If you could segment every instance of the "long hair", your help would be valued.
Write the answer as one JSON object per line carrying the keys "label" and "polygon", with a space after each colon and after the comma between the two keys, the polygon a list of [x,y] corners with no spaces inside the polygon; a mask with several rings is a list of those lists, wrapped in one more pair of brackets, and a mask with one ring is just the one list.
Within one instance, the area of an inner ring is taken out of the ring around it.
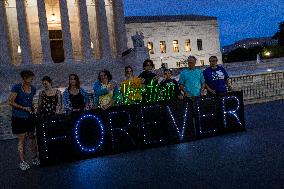
{"label": "long hair", "polygon": [[102,82],[100,76],[101,73],[103,73],[107,75],[108,81],[111,81],[112,80],[112,76],[110,72],[111,71],[109,71],[105,69],[101,71],[100,71],[98,75],[98,79],[101,83]]}
{"label": "long hair", "polygon": [[69,77],[69,83],[68,90],[72,89],[71,88],[70,79],[73,75],[75,80],[76,81],[76,85],[75,85],[77,89],[80,89],[80,82],[79,78],[77,74],[70,74]]}
{"label": "long hair", "polygon": [[131,69],[133,75],[133,68],[129,65],[125,67],[125,77],[126,75],[126,71],[129,69]]}

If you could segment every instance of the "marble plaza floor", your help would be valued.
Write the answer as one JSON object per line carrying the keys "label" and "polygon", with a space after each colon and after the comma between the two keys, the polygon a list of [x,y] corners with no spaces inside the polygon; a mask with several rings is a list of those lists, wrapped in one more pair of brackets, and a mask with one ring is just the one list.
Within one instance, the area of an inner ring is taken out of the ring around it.
{"label": "marble plaza floor", "polygon": [[245,112],[247,131],[243,132],[209,138],[192,142],[158,148],[101,157],[92,159],[46,167],[32,167],[28,172],[22,172],[17,169],[16,140],[10,140],[0,141],[0,189],[15,189],[19,188],[23,189],[46,188],[59,189],[84,188],[123,188],[127,189],[150,188],[172,188],[176,189],[185,188],[196,188],[200,189],[204,188],[213,189],[245,188],[254,189],[277,189],[284,188],[284,101],[274,101],[269,103],[250,105],[245,106]]}

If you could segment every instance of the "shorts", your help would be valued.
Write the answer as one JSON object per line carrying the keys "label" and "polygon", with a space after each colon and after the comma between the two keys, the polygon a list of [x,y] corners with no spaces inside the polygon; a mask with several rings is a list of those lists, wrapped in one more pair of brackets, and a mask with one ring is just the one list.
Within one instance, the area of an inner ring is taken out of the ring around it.
{"label": "shorts", "polygon": [[36,132],[35,131],[35,124],[32,120],[31,118],[23,118],[13,117],[13,115],[11,121],[13,122],[11,123],[12,127],[12,133],[15,134],[23,134],[27,132],[32,133]]}

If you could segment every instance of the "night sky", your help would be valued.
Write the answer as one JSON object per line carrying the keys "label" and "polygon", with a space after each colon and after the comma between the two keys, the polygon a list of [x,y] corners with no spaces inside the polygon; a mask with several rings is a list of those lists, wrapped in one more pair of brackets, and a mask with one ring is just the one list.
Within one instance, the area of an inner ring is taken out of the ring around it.
{"label": "night sky", "polygon": [[272,36],[278,29],[278,23],[284,20],[284,0],[124,0],[125,12],[125,16],[140,15],[151,15],[186,14],[196,14],[212,16],[216,16],[219,22],[220,42],[222,46],[231,44],[238,40],[251,37],[261,37]]}

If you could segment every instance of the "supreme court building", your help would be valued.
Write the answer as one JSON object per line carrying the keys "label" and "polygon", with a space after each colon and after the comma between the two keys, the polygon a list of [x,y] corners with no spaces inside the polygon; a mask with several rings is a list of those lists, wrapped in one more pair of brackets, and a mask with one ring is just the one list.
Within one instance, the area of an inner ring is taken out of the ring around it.
{"label": "supreme court building", "polygon": [[1,50],[0,60],[1,64],[10,64],[14,65],[25,64],[33,64],[67,62],[73,62],[77,60],[84,62],[95,62],[96,60],[113,59],[119,59],[123,51],[127,50],[127,45],[126,32],[124,23],[123,0],[0,0],[0,52]]}
{"label": "supreme court building", "polygon": [[[208,58],[212,55],[216,56],[222,61],[219,42],[218,22],[216,17],[193,15],[134,16],[128,17],[124,17],[123,0],[0,0],[0,65],[18,65],[51,64],[63,62],[68,63],[77,62],[105,62],[105,60],[110,60],[115,64],[119,61],[124,61],[127,57],[123,59],[122,55],[128,48],[132,48],[133,44],[131,38],[136,32],[143,33],[145,46],[149,49],[144,52],[154,61],[156,68],[160,67],[162,63],[167,63],[168,67],[173,68],[187,66],[182,64],[190,54],[198,58],[198,65],[208,65]],[[133,55],[134,58],[125,63],[142,64],[145,56],[140,57]]]}

